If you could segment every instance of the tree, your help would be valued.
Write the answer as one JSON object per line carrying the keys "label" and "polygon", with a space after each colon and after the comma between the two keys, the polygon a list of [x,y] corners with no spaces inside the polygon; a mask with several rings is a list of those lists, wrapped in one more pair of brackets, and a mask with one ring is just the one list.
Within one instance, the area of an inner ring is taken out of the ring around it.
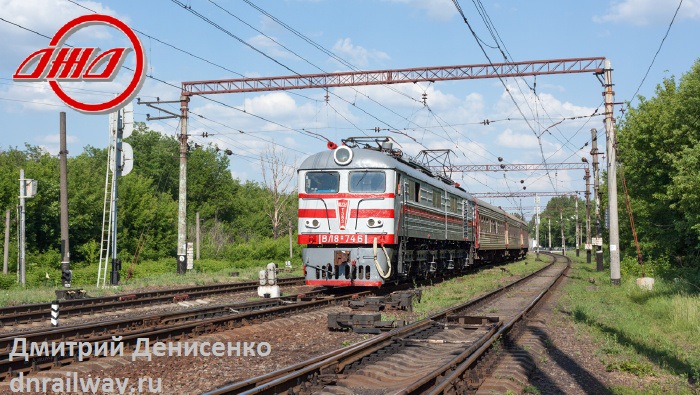
{"label": "tree", "polygon": [[293,214],[289,211],[289,203],[292,197],[290,187],[295,175],[295,166],[291,166],[286,163],[287,158],[283,152],[278,152],[274,145],[261,154],[260,160],[264,184],[270,195],[265,205],[265,211],[271,222],[273,237],[275,240],[285,233],[287,226],[289,220]]}
{"label": "tree", "polygon": [[[650,260],[669,261],[676,265],[684,265],[689,262],[696,266],[700,265],[700,228],[697,224],[700,218],[697,192],[700,185],[697,169],[700,159],[700,62],[696,62],[690,71],[682,77],[678,85],[673,77],[664,80],[656,89],[656,96],[650,99],[640,97],[638,107],[629,107],[618,123],[618,158],[624,169],[636,226],[643,254]],[[621,240],[629,240],[621,244],[622,252],[635,256],[629,223],[621,220]],[[621,211],[625,207],[621,197]]]}
{"label": "tree", "polygon": [[[551,219],[551,228],[552,246],[561,246],[561,240],[562,218],[563,222],[565,241],[566,245],[571,248],[575,248],[576,238],[576,224],[575,220],[576,212],[576,201],[578,198],[578,204],[579,224],[584,225],[580,228],[585,235],[585,200],[580,199],[576,196],[559,196],[551,198],[540,215],[539,239],[541,246],[548,246],[548,224]],[[535,225],[535,216],[533,216],[528,224],[531,238],[536,240]]]}

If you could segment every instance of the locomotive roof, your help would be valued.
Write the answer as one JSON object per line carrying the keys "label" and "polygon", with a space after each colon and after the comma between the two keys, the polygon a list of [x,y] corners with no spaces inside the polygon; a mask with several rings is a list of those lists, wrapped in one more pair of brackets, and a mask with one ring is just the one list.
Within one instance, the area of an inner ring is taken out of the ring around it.
{"label": "locomotive roof", "polygon": [[480,199],[476,199],[478,206],[488,208],[497,212],[502,213],[506,216],[505,217],[513,221],[515,221],[523,224],[527,226],[527,222],[526,222],[520,218],[513,215],[507,212],[501,208],[497,206],[492,205]]}
{"label": "locomotive roof", "polygon": [[415,166],[404,160],[400,160],[386,153],[371,149],[364,149],[359,148],[352,148],[353,154],[353,159],[349,164],[342,166],[336,164],[333,155],[334,151],[330,150],[324,151],[311,155],[302,162],[298,170],[316,170],[329,169],[338,170],[349,169],[353,170],[360,169],[397,169],[420,181],[437,186],[450,192],[473,201],[474,199],[470,194],[462,189],[450,184],[446,183],[436,176],[432,176],[421,170],[417,164]]}
{"label": "locomotive roof", "polygon": [[475,199],[472,195],[462,189],[446,183],[436,176],[432,176],[423,171],[419,165],[415,165],[405,160],[400,160],[392,156],[387,153],[372,149],[365,149],[357,147],[352,149],[353,153],[353,159],[348,165],[341,166],[336,163],[333,156],[334,150],[328,150],[317,153],[310,156],[303,161],[299,167],[298,171],[309,170],[338,170],[349,169],[353,170],[360,169],[394,169],[399,170],[414,178],[429,184],[435,185],[448,191],[453,194],[461,196],[471,201],[477,201],[478,206],[487,207],[497,212],[503,213],[507,217],[511,219],[522,223],[526,225],[525,221],[510,214],[498,207],[489,204],[479,199]]}

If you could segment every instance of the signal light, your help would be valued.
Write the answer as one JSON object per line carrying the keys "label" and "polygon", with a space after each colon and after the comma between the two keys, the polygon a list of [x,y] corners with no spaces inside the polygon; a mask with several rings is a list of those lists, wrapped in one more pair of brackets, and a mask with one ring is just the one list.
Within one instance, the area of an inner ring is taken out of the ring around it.
{"label": "signal light", "polygon": [[71,285],[72,275],[72,271],[70,270],[63,270],[62,273],[61,277],[64,287],[69,288]]}

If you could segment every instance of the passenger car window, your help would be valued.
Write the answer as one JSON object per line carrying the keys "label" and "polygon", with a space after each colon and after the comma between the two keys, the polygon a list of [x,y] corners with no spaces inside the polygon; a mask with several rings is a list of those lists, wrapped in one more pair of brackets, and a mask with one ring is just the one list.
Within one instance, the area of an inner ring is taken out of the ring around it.
{"label": "passenger car window", "polygon": [[433,207],[438,208],[442,208],[442,195],[441,191],[435,190],[433,192]]}
{"label": "passenger car window", "polygon": [[305,189],[306,193],[337,193],[339,190],[339,182],[340,176],[338,172],[308,172],[305,177]]}

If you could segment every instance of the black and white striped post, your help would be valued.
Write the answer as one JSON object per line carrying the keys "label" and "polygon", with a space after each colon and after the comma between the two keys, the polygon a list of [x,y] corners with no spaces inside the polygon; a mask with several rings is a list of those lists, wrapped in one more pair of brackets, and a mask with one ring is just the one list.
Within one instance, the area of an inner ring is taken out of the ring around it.
{"label": "black and white striped post", "polygon": [[59,309],[59,302],[58,300],[54,300],[51,305],[51,326],[53,327],[57,327],[58,325]]}

